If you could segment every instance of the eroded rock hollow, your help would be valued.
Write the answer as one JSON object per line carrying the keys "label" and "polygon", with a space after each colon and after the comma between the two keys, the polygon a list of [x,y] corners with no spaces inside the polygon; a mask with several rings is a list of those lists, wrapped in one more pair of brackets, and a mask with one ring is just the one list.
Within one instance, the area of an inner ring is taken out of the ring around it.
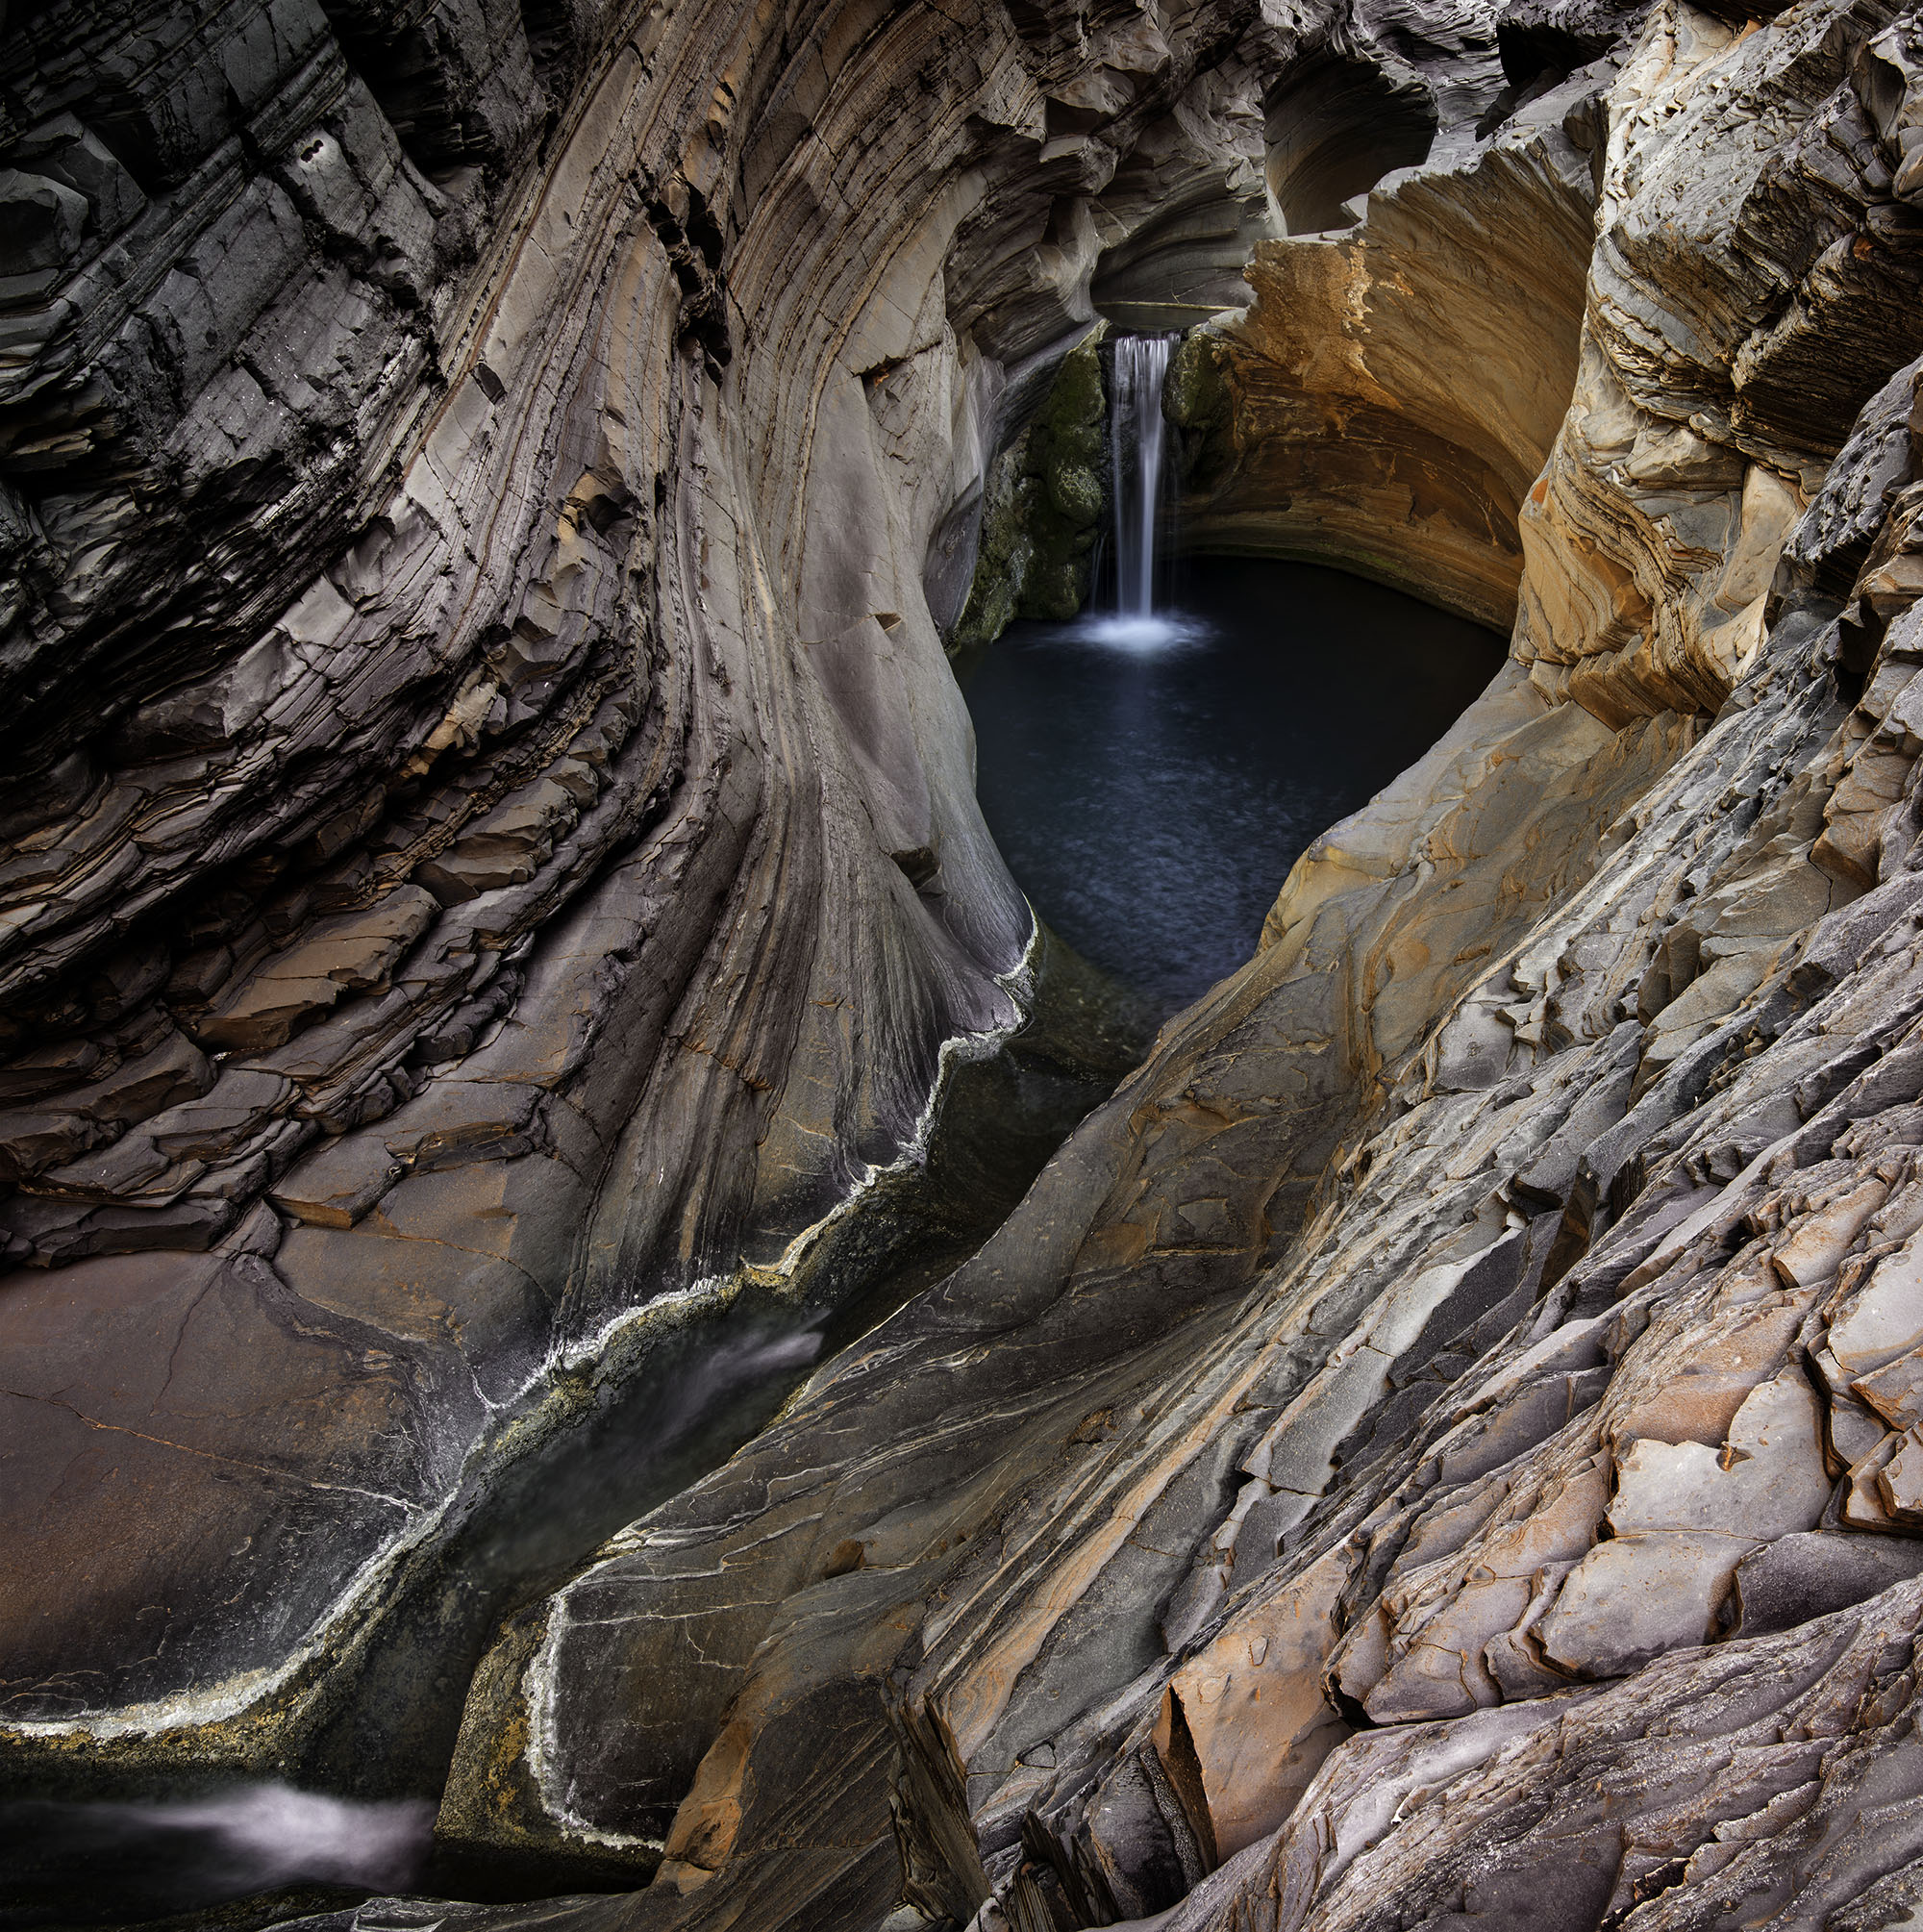
{"label": "eroded rock hollow", "polygon": [[[14,1],[0,81],[0,1746],[8,1793],[109,1797],[214,1773],[437,1798],[443,1855],[543,1903],[352,1902],[312,1924],[1018,1932],[1772,1926],[1870,1932],[1923,1913],[1923,1779],[1914,1645],[1923,1612],[1923,22],[1886,0],[1614,6],[1582,0],[801,5]],[[1302,856],[1243,968],[1140,1046],[1033,917],[976,811],[969,722],[942,646],[1088,594],[1103,482],[1097,327],[1184,331],[1166,385],[1187,543],[1338,563],[1510,633],[1505,669],[1421,762]],[[503,1505],[559,1519],[607,1415],[642,1405],[644,1453],[565,1540],[488,1572]]]}

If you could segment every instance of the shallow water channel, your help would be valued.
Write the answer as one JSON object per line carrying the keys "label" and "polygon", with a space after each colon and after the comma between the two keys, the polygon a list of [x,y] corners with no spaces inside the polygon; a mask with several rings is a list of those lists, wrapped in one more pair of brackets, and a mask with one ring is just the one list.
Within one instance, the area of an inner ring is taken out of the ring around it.
{"label": "shallow water channel", "polygon": [[636,1345],[583,1377],[545,1428],[520,1418],[521,1454],[478,1458],[445,1533],[406,1568],[276,1779],[236,1767],[200,1775],[93,1777],[83,1756],[61,1790],[0,1764],[0,1932],[134,1924],[242,1932],[390,1889],[490,1901],[636,1885],[632,1866],[478,1859],[436,1845],[431,1833],[469,1680],[503,1620],[562,1583],[609,1536],[717,1467],[763,1426],[812,1368],[959,1264],[1008,1216],[1054,1148],[1141,1056],[1151,1031],[1145,1008],[1043,933],[1030,959],[1029,1019],[989,1057],[957,1063],[938,1100],[924,1165],[886,1177],[822,1241],[784,1287],[751,1287],[701,1317],[639,1331]]}
{"label": "shallow water channel", "polygon": [[520,1458],[475,1469],[472,1494],[386,1604],[356,1666],[279,1784],[218,1776],[56,1794],[0,1782],[0,1930],[170,1920],[176,1932],[226,1898],[257,1901],[217,1917],[236,1931],[393,1887],[501,1899],[633,1881],[586,1868],[488,1869],[437,1853],[429,1836],[468,1679],[502,1618],[561,1582],[608,1535],[726,1459],[818,1363],[958,1263],[1007,1215],[1054,1147],[1142,1052],[1154,1019],[1190,1001],[1249,957],[1267,909],[1299,851],[1424,751],[1496,670],[1503,647],[1490,634],[1387,590],[1314,566],[1218,558],[1186,567],[1167,621],[1019,626],[959,670],[977,724],[980,795],[993,834],[1042,919],[1103,972],[1045,938],[1034,962],[1035,1013],[991,1059],[962,1065],[944,1091],[926,1167],[879,1191],[790,1292],[744,1296],[711,1319],[660,1335],[629,1365],[604,1365],[569,1418]]}
{"label": "shallow water channel", "polygon": [[1261,559],[1194,558],[1178,570],[1173,610],[1149,626],[1085,617],[1070,624],[1022,622],[958,668],[978,733],[978,796],[1000,849],[1042,918],[1084,956],[1139,992],[1165,1016],[1192,1002],[1252,955],[1264,917],[1295,860],[1319,833],[1363,804],[1440,736],[1501,665],[1505,644],[1490,632],[1395,590],[1323,566]]}

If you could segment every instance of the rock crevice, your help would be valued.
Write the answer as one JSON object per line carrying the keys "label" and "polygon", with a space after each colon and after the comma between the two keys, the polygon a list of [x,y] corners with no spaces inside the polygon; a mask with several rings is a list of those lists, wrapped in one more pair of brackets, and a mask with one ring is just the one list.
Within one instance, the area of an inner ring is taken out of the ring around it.
{"label": "rock crevice", "polygon": [[[383,1590],[507,1465],[513,1439],[660,1325],[794,1276],[813,1231],[918,1152],[942,1060],[1018,1022],[1033,924],[974,812],[966,725],[925,590],[959,607],[998,409],[1106,304],[1212,266],[1185,210],[1250,198],[1275,113],[1339,50],[1435,123],[1346,227],[1261,242],[1251,309],[1192,333],[1171,379],[1194,540],[1333,558],[1514,629],[1511,664],[1423,761],[1302,857],[1244,968],[1172,1022],[982,1247],[819,1367],[759,1436],[516,1611],[471,1682],[438,1829],[449,1847],[625,1873],[638,1896],[435,1911],[446,1924],[1016,1929],[1768,1923],[1871,1932],[1918,1903],[1911,1644],[1923,1574],[1916,756],[1920,53],[1913,19],[1877,0],[1813,0],[1774,12],[1349,9],[1288,24],[1241,7],[721,13],[165,13],[137,50],[74,4],[34,15],[31,69],[5,85],[6,206],[25,238],[0,406],[16,767],[2,930],[9,1401],[8,1744],[28,1770],[299,1760],[332,1694],[377,1648]],[[1352,190],[1347,146],[1290,119],[1289,194]]]}

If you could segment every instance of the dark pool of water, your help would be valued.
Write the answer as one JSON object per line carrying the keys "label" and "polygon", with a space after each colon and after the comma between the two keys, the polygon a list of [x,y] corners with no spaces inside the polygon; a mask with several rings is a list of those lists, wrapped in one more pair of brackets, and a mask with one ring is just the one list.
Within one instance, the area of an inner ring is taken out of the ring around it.
{"label": "dark pool of water", "polygon": [[978,735],[978,792],[988,824],[1016,879],[1040,914],[1070,944],[1169,1014],[1191,1002],[1250,957],[1266,915],[1294,861],[1318,834],[1367,801],[1434,742],[1497,671],[1506,646],[1495,635],[1402,593],[1322,566],[1252,559],[1192,559],[1177,587],[1186,636],[1158,644],[1115,640],[1101,622],[1020,623],[959,670]]}

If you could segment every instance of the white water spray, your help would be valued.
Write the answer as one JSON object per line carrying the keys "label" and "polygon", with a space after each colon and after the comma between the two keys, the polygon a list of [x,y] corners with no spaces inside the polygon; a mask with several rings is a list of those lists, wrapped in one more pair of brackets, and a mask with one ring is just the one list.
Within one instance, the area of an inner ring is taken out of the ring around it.
{"label": "white water spray", "polygon": [[[276,1784],[255,1784],[171,1802],[66,1802],[26,1799],[0,1805],[0,1905],[24,1908],[23,1917],[0,1909],[0,1924],[122,1922],[193,1911],[294,1882],[321,1882],[378,1892],[410,1889],[423,1874],[437,1805],[431,1799],[356,1801]],[[86,1906],[77,1921],[63,1908]]]}

